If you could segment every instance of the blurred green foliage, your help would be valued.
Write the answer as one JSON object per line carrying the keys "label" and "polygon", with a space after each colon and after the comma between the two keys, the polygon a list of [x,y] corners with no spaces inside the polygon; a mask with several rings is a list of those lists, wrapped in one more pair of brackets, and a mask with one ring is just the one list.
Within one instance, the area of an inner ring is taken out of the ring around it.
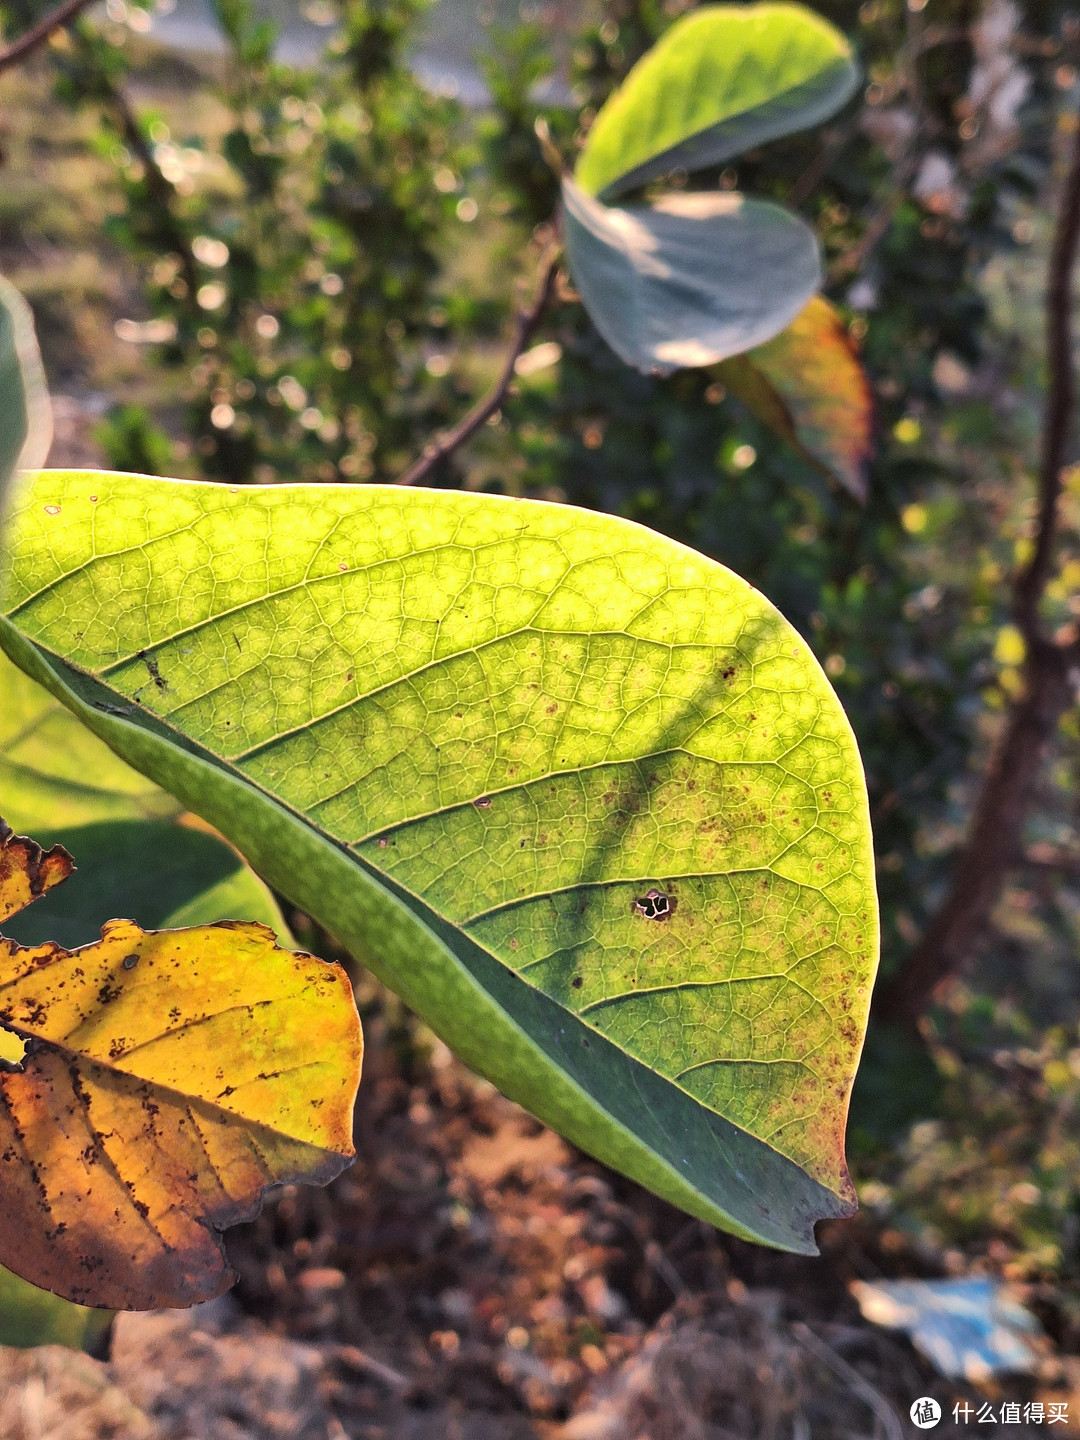
{"label": "blurred green foliage", "polygon": [[75,1305],[35,1286],[0,1267],[0,1345],[25,1348],[49,1344],[58,1344],[85,1351],[100,1358],[108,1353],[108,1337],[114,1312]]}

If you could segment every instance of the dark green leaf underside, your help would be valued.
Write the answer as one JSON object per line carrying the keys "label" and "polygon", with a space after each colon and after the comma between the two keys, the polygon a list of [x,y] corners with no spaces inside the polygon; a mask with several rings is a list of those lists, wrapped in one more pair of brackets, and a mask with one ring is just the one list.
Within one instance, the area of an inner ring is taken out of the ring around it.
{"label": "dark green leaf underside", "polygon": [[[68,881],[4,924],[4,934],[22,945],[38,945],[51,940],[69,950],[96,941],[106,920],[119,918],[132,919],[145,929],[167,929],[214,923],[223,919],[257,921],[274,929],[283,945],[293,944],[272,897],[233,850],[218,837],[165,821],[113,821],[67,829],[48,828],[39,832],[43,845],[62,844],[75,859],[77,868]],[[0,814],[4,797],[0,790]]]}

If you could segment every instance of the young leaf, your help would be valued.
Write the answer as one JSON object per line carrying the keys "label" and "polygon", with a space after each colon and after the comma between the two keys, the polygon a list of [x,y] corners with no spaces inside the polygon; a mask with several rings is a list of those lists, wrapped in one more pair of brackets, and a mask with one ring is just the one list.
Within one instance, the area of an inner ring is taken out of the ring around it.
{"label": "young leaf", "polygon": [[52,439],[52,418],[45,379],[30,309],[22,297],[8,281],[0,277],[0,515],[3,510],[6,491],[11,476],[17,468],[34,469],[44,464]]}
{"label": "young leaf", "polygon": [[851,729],[810,650],[762,596],[722,567],[657,534],[610,516],[494,496],[373,486],[220,487],[121,475],[44,473],[27,481],[12,522],[0,644],[121,754],[232,839],[271,883],[316,917],[419,1011],[462,1058],[575,1142],[695,1215],[752,1239],[813,1254],[813,1222],[854,1208],[842,1150],[848,1095],[862,1040],[878,943],[866,790]]}
{"label": "young leaf", "polygon": [[[187,1305],[219,1293],[232,1282],[218,1232],[255,1214],[266,1187],[293,1180],[325,1184],[352,1159],[351,1122],[361,1051],[358,1019],[345,973],[310,956],[279,950],[266,926],[238,922],[147,934],[129,920],[105,926],[100,941],[72,953],[50,943],[28,949],[0,936],[0,1027],[30,1043],[20,1066],[0,1074],[0,1262],[22,1278],[73,1301],[118,1309]],[[42,850],[0,826],[0,922],[62,879],[72,864],[65,852]]]}
{"label": "young leaf", "polygon": [[776,205],[730,192],[671,193],[649,206],[605,207],[567,179],[563,180],[564,238],[572,278],[599,333],[624,361],[644,371],[665,374],[679,367],[707,365],[750,348],[774,336],[798,313],[821,283],[820,253],[813,233],[798,217]]}
{"label": "young leaf", "polygon": [[783,332],[750,352],[727,360],[719,370],[724,383],[751,411],[825,474],[833,477],[862,504],[867,499],[867,470],[873,426],[873,399],[870,386],[846,327],[833,307],[823,297],[814,297]]}
{"label": "young leaf", "polygon": [[633,69],[597,115],[576,165],[575,179],[587,194],[608,199],[679,168],[690,172],[716,164],[771,139],[815,125],[837,109],[853,94],[859,76],[847,40],[824,19],[797,4],[704,5],[675,23]]}

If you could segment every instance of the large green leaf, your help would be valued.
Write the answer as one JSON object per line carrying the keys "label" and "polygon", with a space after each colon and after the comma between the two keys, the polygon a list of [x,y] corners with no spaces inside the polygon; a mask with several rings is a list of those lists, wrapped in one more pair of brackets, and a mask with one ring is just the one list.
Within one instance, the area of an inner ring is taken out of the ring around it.
{"label": "large green leaf", "polygon": [[842,1136],[877,957],[877,919],[865,788],[854,740],[837,700],[805,644],[761,595],[722,567],[640,526],[566,507],[469,494],[369,486],[221,487],[129,476],[46,472],[27,482],[12,520],[0,644],[123,756],[236,842],[263,876],[327,926],[408,1001],[462,1057],[576,1143],[698,1216],[750,1238],[812,1254],[814,1220],[852,1210]]}
{"label": "large green leaf", "polygon": [[633,69],[599,113],[577,162],[575,177],[586,193],[610,198],[678,168],[691,171],[718,164],[763,142],[819,123],[853,94],[859,76],[847,40],[824,19],[797,4],[703,6],[675,23]]}
{"label": "large green leaf", "polygon": [[798,217],[776,205],[730,192],[669,193],[649,206],[607,207],[566,179],[563,183],[564,237],[570,271],[592,320],[606,341],[624,361],[646,372],[668,373],[679,367],[711,364],[772,339],[799,313],[821,283],[820,255],[814,234]]}
{"label": "large green leaf", "polygon": [[44,464],[52,440],[52,420],[44,374],[30,310],[24,299],[7,280],[0,277],[0,510],[2,514],[9,480],[16,468],[36,468]]}

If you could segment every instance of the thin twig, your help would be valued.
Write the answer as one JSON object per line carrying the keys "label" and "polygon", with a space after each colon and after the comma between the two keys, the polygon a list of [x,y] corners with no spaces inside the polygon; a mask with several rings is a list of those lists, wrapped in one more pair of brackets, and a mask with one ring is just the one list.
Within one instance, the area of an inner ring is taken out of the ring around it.
{"label": "thin twig", "polygon": [[908,6],[905,10],[906,38],[898,57],[904,89],[907,93],[914,116],[913,128],[892,169],[887,193],[875,209],[858,240],[841,253],[829,268],[829,280],[834,281],[859,272],[886,235],[916,173],[921,156],[920,144],[926,129],[925,108],[917,63],[925,34],[922,25],[922,13]]}
{"label": "thin twig", "polygon": [[852,122],[837,127],[822,139],[815,157],[796,180],[786,198],[786,202],[791,209],[799,209],[811,195],[823,179],[831,166],[854,135],[855,127]]}
{"label": "thin twig", "polygon": [[367,1354],[354,1345],[346,1344],[336,1344],[325,1347],[324,1354],[330,1359],[351,1370],[378,1380],[392,1390],[403,1396],[413,1389],[410,1379],[399,1371]]}
{"label": "thin twig", "polygon": [[908,184],[915,174],[918,157],[909,154],[897,164],[892,173],[889,193],[874,212],[858,240],[839,255],[829,268],[828,279],[832,283],[860,271],[873,252],[884,238],[901,203],[906,197]]}
{"label": "thin twig", "polygon": [[905,1440],[901,1422],[895,1411],[883,1395],[853,1367],[829,1346],[805,1324],[797,1322],[791,1327],[795,1336],[806,1349],[849,1385],[853,1393],[869,1407],[880,1423],[888,1440]]}
{"label": "thin twig", "polygon": [[0,50],[0,72],[21,62],[56,30],[67,25],[92,4],[94,0],[65,0],[62,4],[6,47]]}
{"label": "thin twig", "polygon": [[1078,125],[1059,209],[1049,267],[1046,302],[1048,387],[1043,426],[1035,541],[1030,561],[1014,578],[1013,612],[1026,644],[1022,690],[1007,712],[1006,722],[985,772],[966,840],[955,863],[946,895],[930,921],[922,939],[899,972],[878,996],[877,1013],[883,1018],[912,1028],[942,982],[959,967],[986,929],[1008,872],[1023,860],[1022,837],[1046,754],[1063,712],[1075,698],[1070,672],[1077,659],[1077,645],[1057,643],[1046,633],[1039,611],[1053,565],[1062,472],[1072,439],[1075,410],[1075,384],[1071,317],[1074,273],[1080,242],[1080,129]]}
{"label": "thin twig", "polygon": [[1072,435],[1076,403],[1072,329],[1073,275],[1080,235],[1080,131],[1078,127],[1062,198],[1050,262],[1046,301],[1048,392],[1043,425],[1035,547],[1029,562],[1014,581],[1014,614],[1018,625],[1028,640],[1040,632],[1038,609],[1050,576],[1057,533],[1061,476]]}
{"label": "thin twig", "polygon": [[514,377],[516,363],[535,331],[553,291],[560,248],[557,243],[552,243],[542,257],[537,284],[530,304],[516,313],[512,343],[496,383],[485,397],[452,429],[438,436],[427,445],[420,457],[395,483],[403,486],[417,484],[427,478],[443,460],[473,435],[502,406]]}
{"label": "thin twig", "polygon": [[937,26],[924,27],[922,11],[908,6],[905,11],[906,37],[898,56],[905,90],[910,100],[915,119],[913,129],[894,164],[889,180],[888,190],[869,218],[859,239],[840,254],[829,268],[829,281],[834,282],[859,272],[886,235],[916,173],[921,159],[921,142],[930,128],[917,63],[920,57],[935,46],[964,38],[966,32]]}
{"label": "thin twig", "polygon": [[147,188],[152,199],[165,217],[169,231],[169,239],[180,259],[182,276],[187,286],[189,302],[194,305],[199,282],[196,262],[187,238],[172,212],[174,190],[155,159],[152,147],[126,97],[117,85],[108,82],[108,101],[127,145],[142,166]]}
{"label": "thin twig", "polygon": [[927,26],[914,38],[909,47],[913,56],[919,56],[939,46],[970,41],[971,31],[965,27],[932,24]]}

